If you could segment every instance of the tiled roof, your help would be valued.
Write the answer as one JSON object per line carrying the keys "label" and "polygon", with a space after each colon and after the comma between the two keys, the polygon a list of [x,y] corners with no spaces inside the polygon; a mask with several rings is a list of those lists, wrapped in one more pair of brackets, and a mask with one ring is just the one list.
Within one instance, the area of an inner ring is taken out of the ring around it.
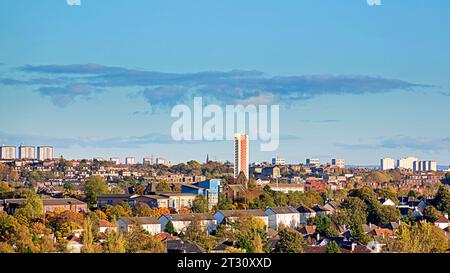
{"label": "tiled roof", "polygon": [[450,221],[448,219],[443,216],[442,216],[433,223],[447,223]]}

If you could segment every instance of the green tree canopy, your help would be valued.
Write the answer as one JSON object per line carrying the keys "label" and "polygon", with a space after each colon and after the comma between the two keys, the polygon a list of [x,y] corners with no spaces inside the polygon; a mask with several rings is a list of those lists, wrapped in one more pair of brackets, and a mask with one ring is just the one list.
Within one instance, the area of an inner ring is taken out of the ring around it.
{"label": "green tree canopy", "polygon": [[288,229],[286,228],[281,230],[278,234],[278,235],[280,239],[276,246],[276,251],[282,253],[302,253],[303,251],[302,245],[304,242],[303,235],[297,231],[293,229]]}
{"label": "green tree canopy", "polygon": [[208,203],[206,199],[203,195],[198,195],[194,200],[191,208],[192,212],[197,213],[205,213],[209,211],[208,207]]}
{"label": "green tree canopy", "polygon": [[86,181],[84,185],[84,190],[89,204],[92,206],[97,204],[97,196],[99,195],[108,193],[108,188],[107,184],[101,176],[90,176]]}

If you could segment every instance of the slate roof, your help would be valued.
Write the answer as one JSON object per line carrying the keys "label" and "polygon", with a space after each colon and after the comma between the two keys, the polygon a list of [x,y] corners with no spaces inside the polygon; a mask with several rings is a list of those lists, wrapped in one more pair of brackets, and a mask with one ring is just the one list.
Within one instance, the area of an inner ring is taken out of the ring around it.
{"label": "slate roof", "polygon": [[267,216],[265,212],[263,210],[259,209],[250,209],[246,210],[219,210],[218,212],[222,213],[225,217],[238,217],[242,215],[249,215],[257,217],[260,217]]}
{"label": "slate roof", "polygon": [[297,210],[292,207],[288,207],[290,206],[286,207],[274,207],[268,208],[271,210],[276,214],[285,214],[300,213]]}

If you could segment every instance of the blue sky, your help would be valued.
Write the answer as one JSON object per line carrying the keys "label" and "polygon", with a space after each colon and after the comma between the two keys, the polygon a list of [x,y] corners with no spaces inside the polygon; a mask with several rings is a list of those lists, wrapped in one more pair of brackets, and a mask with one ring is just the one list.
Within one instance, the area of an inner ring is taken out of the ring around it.
{"label": "blue sky", "polygon": [[350,164],[377,164],[381,157],[388,156],[396,158],[411,155],[424,159],[435,159],[442,165],[450,163],[450,2],[445,0],[382,0],[382,6],[368,6],[365,0],[332,1],[266,0],[227,1],[223,0],[170,1],[158,0],[81,0],[81,6],[68,6],[65,0],[6,0],[0,2],[0,140],[4,144],[54,145],[57,153],[69,158],[89,158],[95,156],[163,156],[173,161],[204,160],[207,154],[220,160],[232,160],[232,142],[175,143],[168,137],[173,120],[167,110],[176,103],[190,103],[194,92],[216,102],[267,101],[281,105],[280,132],[282,136],[279,151],[261,153],[256,142],[251,145],[251,161],[265,161],[276,155],[284,157],[290,162],[304,162],[306,157],[317,157],[326,162],[333,157],[345,158]]}

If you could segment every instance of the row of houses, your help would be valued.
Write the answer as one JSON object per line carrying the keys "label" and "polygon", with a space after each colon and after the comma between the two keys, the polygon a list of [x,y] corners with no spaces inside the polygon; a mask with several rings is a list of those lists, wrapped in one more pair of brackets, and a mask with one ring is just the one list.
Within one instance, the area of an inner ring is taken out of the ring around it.
{"label": "row of houses", "polygon": [[262,221],[265,225],[266,230],[270,229],[277,230],[281,227],[286,227],[297,228],[307,223],[307,219],[315,216],[326,215],[331,211],[319,206],[315,206],[311,208],[304,206],[297,208],[289,207],[274,207],[263,210],[259,209],[239,210],[219,210],[213,214],[205,213],[196,213],[174,214],[163,215],[158,219],[150,217],[127,217],[119,219],[119,229],[124,232],[129,232],[135,224],[139,224],[146,230],[152,234],[156,234],[165,230],[169,220],[174,228],[175,232],[180,233],[185,232],[186,230],[193,221],[197,221],[208,233],[212,233],[220,224],[229,224],[237,220],[241,217],[248,216],[254,217]]}
{"label": "row of houses", "polygon": [[207,201],[209,209],[211,209],[219,202],[219,196],[221,180],[219,179],[212,179],[190,184],[183,184],[181,187],[181,192],[158,193],[154,192],[149,192],[149,194],[140,195],[138,194],[114,194],[98,195],[98,207],[102,208],[107,205],[112,206],[126,202],[133,208],[141,203],[145,204],[152,208],[167,208],[177,210],[184,207],[190,208],[193,204],[193,202],[197,196],[204,196]]}
{"label": "row of houses", "polygon": [[[45,213],[49,212],[53,212],[57,210],[61,211],[68,210],[74,210],[80,212],[88,212],[88,207],[86,203],[74,198],[50,198],[48,199],[42,199],[43,207],[43,212]],[[14,214],[15,210],[22,207],[25,203],[27,199],[20,198],[22,199],[6,199],[0,200],[0,206],[2,206],[4,211],[5,211],[9,214]]]}

